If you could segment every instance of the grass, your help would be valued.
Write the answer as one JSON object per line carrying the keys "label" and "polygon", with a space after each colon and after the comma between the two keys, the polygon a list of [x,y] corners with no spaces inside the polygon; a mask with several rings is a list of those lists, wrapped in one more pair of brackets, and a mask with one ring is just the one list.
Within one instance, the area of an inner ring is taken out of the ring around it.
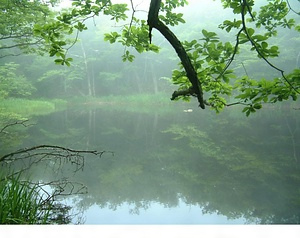
{"label": "grass", "polygon": [[32,185],[28,182],[21,182],[19,176],[11,179],[3,179],[0,183],[0,224],[45,224],[49,221],[50,215],[50,210],[45,208],[44,200],[40,194],[39,194],[37,185]]}
{"label": "grass", "polygon": [[156,103],[169,102],[169,95],[161,93],[155,94],[148,94],[142,93],[140,94],[119,95],[114,95],[95,97],[87,97],[89,96],[83,97],[75,97],[70,100],[71,101],[75,104],[86,103],[95,104],[100,103],[119,104],[136,103],[140,104],[142,103],[151,104]]}
{"label": "grass", "polygon": [[19,174],[18,176],[7,178],[2,176],[0,182],[0,224],[67,224],[71,223],[71,217],[69,214],[71,207],[55,201],[54,197],[43,190],[37,183],[33,183],[29,181],[22,181]]}
{"label": "grass", "polygon": [[22,119],[37,115],[46,115],[53,112],[63,110],[67,108],[74,108],[87,107],[91,108],[106,107],[107,109],[114,110],[136,112],[143,112],[147,113],[155,111],[156,112],[166,112],[172,110],[172,108],[181,106],[186,107],[188,103],[182,102],[175,102],[170,100],[170,95],[164,92],[156,94],[146,94],[116,95],[97,97],[75,97],[65,100],[60,99],[42,100],[33,100],[12,98],[0,100],[0,115],[6,115],[10,118],[15,118]]}
{"label": "grass", "polygon": [[123,95],[115,95],[99,97],[91,98],[87,97],[73,98],[72,101],[73,107],[78,107],[82,106],[86,107],[95,108],[104,107],[109,110],[116,110],[121,111],[136,112],[149,113],[158,112],[162,113],[170,111],[176,107],[182,106],[185,107],[187,106],[187,103],[179,102],[175,102],[170,100],[170,95],[165,93],[159,93],[157,94],[145,94]]}
{"label": "grass", "polygon": [[8,98],[10,99],[6,99],[0,100],[0,113],[8,113],[8,114],[12,113],[22,115],[22,117],[28,117],[34,115],[43,115],[59,110],[64,109],[66,106],[66,101],[57,99],[55,100],[48,101],[40,100],[30,100],[26,99]]}

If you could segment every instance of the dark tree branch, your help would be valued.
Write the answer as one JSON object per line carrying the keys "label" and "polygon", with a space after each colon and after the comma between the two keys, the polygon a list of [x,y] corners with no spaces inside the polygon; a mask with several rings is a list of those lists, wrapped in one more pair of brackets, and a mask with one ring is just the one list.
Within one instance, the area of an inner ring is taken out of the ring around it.
{"label": "dark tree branch", "polygon": [[[13,157],[20,154],[24,154],[28,153],[32,151],[37,151],[41,149],[48,150],[53,150],[54,152],[58,150],[61,151],[68,153],[67,156],[76,156],[80,154],[89,154],[98,155],[101,157],[103,153],[107,152],[105,151],[99,151],[101,152],[94,150],[77,150],[66,148],[61,146],[49,145],[39,145],[29,148],[25,148],[9,154],[5,155],[0,158],[0,162]],[[56,153],[58,154],[51,152],[43,152],[35,155],[54,156],[59,156],[63,155],[60,153]],[[31,156],[32,155],[29,155],[29,159]],[[65,157],[65,155],[62,156]]]}
{"label": "dark tree branch", "polygon": [[27,127],[32,125],[34,124],[26,124],[26,122],[30,121],[28,120],[21,120],[23,121],[18,121],[11,123],[7,124],[0,130],[0,134],[2,133],[6,133],[4,134],[8,133],[4,130],[7,129],[9,127],[17,125],[21,125],[25,127]]}
{"label": "dark tree branch", "polygon": [[191,91],[195,93],[197,95],[198,101],[200,105],[199,106],[203,109],[205,108],[202,91],[201,84],[198,79],[197,74],[195,70],[187,53],[181,43],[174,34],[170,31],[168,27],[164,25],[161,21],[158,21],[158,24],[153,26],[169,41],[169,42],[175,50],[177,54],[180,59],[182,64],[185,69],[187,76],[191,83],[193,87]]}
{"label": "dark tree branch", "polygon": [[289,2],[289,0],[286,0],[287,3],[290,10],[295,13],[295,14],[300,15],[300,12],[296,12],[291,6]]}
{"label": "dark tree branch", "polygon": [[181,43],[176,36],[164,23],[159,20],[158,15],[159,10],[160,6],[160,0],[151,0],[149,12],[148,16],[149,34],[150,42],[151,40],[151,34],[152,28],[156,28],[169,42],[175,50],[186,72],[188,78],[192,85],[192,89],[188,89],[189,91],[184,90],[184,92],[179,92],[181,91],[174,92],[172,97],[174,100],[176,95],[182,95],[186,94],[187,95],[190,90],[191,94],[189,95],[196,95],[198,99],[199,105],[202,109],[205,109],[205,104],[203,98],[203,93],[201,83],[198,78],[197,74],[186,51]]}
{"label": "dark tree branch", "polygon": [[225,72],[229,67],[233,61],[235,57],[236,53],[237,54],[239,43],[239,39],[240,35],[243,31],[245,29],[242,29],[244,28],[240,29],[236,37],[236,43],[234,49],[234,51],[231,57],[225,67],[221,73],[217,78],[217,79],[221,77],[222,77]]}
{"label": "dark tree branch", "polygon": [[182,96],[187,96],[194,95],[195,93],[193,89],[193,87],[189,87],[189,88],[184,90],[174,91],[172,95],[171,100],[175,100],[177,97]]}
{"label": "dark tree branch", "polygon": [[[251,17],[254,22],[254,17],[252,13],[249,5],[247,1],[248,0],[243,0],[243,5],[246,6],[247,9],[249,14],[250,14]],[[245,13],[244,13],[242,14],[247,14]],[[244,8],[243,9],[244,11]]]}
{"label": "dark tree branch", "polygon": [[22,53],[17,53],[19,54],[8,54],[2,55],[1,54],[0,59],[3,58],[11,56],[13,56],[13,57],[22,55]]}
{"label": "dark tree branch", "polygon": [[131,3],[132,12],[131,19],[129,26],[129,28],[130,30],[133,23],[134,16],[136,11],[133,4],[133,1],[132,0],[130,1]]}
{"label": "dark tree branch", "polygon": [[6,46],[5,45],[1,47],[0,46],[0,50],[8,49],[17,48],[29,46],[37,45],[43,40],[41,39],[38,40],[34,42],[20,43],[14,45]]}
{"label": "dark tree branch", "polygon": [[161,1],[162,0],[151,0],[148,16],[148,18],[147,22],[149,26],[149,39],[151,45],[152,37],[152,29],[157,25],[159,20],[158,17]]}
{"label": "dark tree branch", "polygon": [[251,105],[251,103],[237,102],[233,102],[235,103],[231,103],[224,105],[228,107],[230,106],[237,105],[243,105],[247,106]]}
{"label": "dark tree branch", "polygon": [[0,37],[0,40],[15,39],[22,39],[31,37],[34,35],[31,33],[25,33],[27,32],[20,34],[22,33],[18,34],[14,34],[14,36],[12,31],[10,35],[4,35]]}

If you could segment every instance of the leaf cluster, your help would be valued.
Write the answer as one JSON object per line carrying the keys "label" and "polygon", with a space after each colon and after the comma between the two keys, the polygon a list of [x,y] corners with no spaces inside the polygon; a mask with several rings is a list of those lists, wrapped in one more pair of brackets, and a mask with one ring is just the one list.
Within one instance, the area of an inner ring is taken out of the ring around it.
{"label": "leaf cluster", "polygon": [[290,29],[295,26],[295,20],[293,19],[288,19],[287,16],[290,10],[289,11],[288,5],[286,1],[275,0],[274,1],[270,1],[269,0],[267,5],[261,7],[260,10],[259,14],[256,15],[256,19],[255,24],[257,28],[259,28],[263,26],[267,30],[269,35],[276,35],[277,33],[277,28],[279,27],[288,28]]}
{"label": "leaf cluster", "polygon": [[168,0],[166,1],[161,3],[160,12],[161,13],[165,13],[164,15],[160,14],[159,16],[160,20],[164,22],[167,26],[168,25],[174,26],[179,24],[180,23],[185,23],[185,21],[183,18],[183,14],[181,13],[177,13],[173,12],[175,8],[182,7],[183,7],[189,3],[185,0]]}
{"label": "leaf cluster", "polygon": [[[241,99],[239,103],[247,105],[243,110],[247,117],[258,109],[262,108],[262,103],[274,103],[278,101],[287,100],[291,97],[295,101],[299,92],[299,80],[294,79],[299,77],[298,75],[298,70],[297,69],[289,75],[285,75],[284,71],[269,61],[269,58],[274,58],[279,57],[279,47],[276,45],[269,46],[270,38],[277,35],[277,30],[279,27],[291,29],[293,26],[297,30],[294,19],[288,19],[287,16],[290,10],[286,1],[270,1],[265,5],[261,6],[259,12],[253,12],[254,1],[246,0],[241,1],[231,0],[222,0],[224,8],[232,8],[234,13],[242,15],[240,20],[225,20],[219,27],[229,32],[235,29],[239,30],[237,34],[235,50],[230,62],[226,67],[227,69],[233,60],[235,55],[238,54],[238,49],[241,44],[250,43],[252,51],[256,52],[258,58],[263,60],[268,65],[272,68],[281,73],[282,77],[273,79],[249,79],[248,74],[235,82],[235,88],[241,93],[234,98]],[[263,26],[265,29],[264,34],[260,33],[255,33]],[[248,24],[253,22],[255,23],[256,30],[248,26]],[[250,15],[250,19],[246,19],[246,14]]]}
{"label": "leaf cluster", "polygon": [[[202,32],[203,38],[198,40],[186,41],[184,42],[184,46],[187,50],[192,63],[196,70],[198,77],[202,84],[203,90],[210,93],[207,103],[217,112],[220,112],[226,103],[224,96],[231,96],[232,87],[229,83],[231,79],[235,77],[232,70],[224,70],[226,63],[230,58],[234,51],[234,47],[228,42],[222,43],[216,33],[207,31],[203,29]],[[173,84],[178,85],[180,90],[185,89],[191,86],[182,67],[181,70],[174,70],[172,74],[172,80]],[[187,100],[186,96],[184,100]]]}
{"label": "leaf cluster", "polygon": [[[139,53],[141,53],[147,51],[151,51],[157,53],[158,53],[159,49],[159,47],[153,44],[151,44],[150,45],[148,36],[149,32],[148,26],[145,20],[141,20],[134,17],[132,19],[131,25],[127,26],[125,26],[122,30],[121,34],[117,32],[106,33],[104,39],[105,41],[109,41],[111,43],[119,42],[120,43],[127,48],[132,47]],[[131,62],[134,60],[135,56],[127,50],[126,49],[124,53],[122,56],[123,61],[127,61]]]}
{"label": "leaf cluster", "polygon": [[[70,66],[73,58],[67,57],[68,50],[77,42],[79,32],[83,31],[88,29],[84,21],[99,15],[101,13],[112,16],[112,19],[117,21],[121,20],[125,20],[127,17],[125,13],[128,9],[126,4],[112,4],[111,1],[103,0],[94,0],[96,1],[88,0],[84,1],[74,0],[72,3],[73,7],[71,10],[65,11],[58,15],[56,19],[47,24],[36,24],[34,27],[34,31],[35,35],[43,38],[49,48],[49,54],[51,57],[56,56],[55,63],[57,64]],[[65,37],[69,35],[74,35],[75,32],[75,39],[70,41]]]}
{"label": "leaf cluster", "polygon": [[[0,57],[3,58],[3,57],[19,55],[21,53],[37,53],[42,54],[47,50],[44,44],[45,43],[41,37],[34,34],[32,30],[35,24],[47,24],[54,16],[48,4],[43,1],[38,0],[34,1],[27,1],[23,0],[17,1],[16,0],[10,1],[4,0],[0,0],[0,42],[1,40],[0,49]],[[58,3],[58,0],[54,0],[49,2],[54,5],[54,4]]]}
{"label": "leaf cluster", "polygon": [[[256,110],[263,108],[263,103],[273,103],[280,102],[284,100],[288,100],[290,97],[293,101],[297,101],[298,96],[297,92],[289,87],[288,83],[284,82],[279,78],[276,78],[272,80],[268,80],[263,78],[259,80],[250,79],[246,76],[245,76],[235,82],[235,88],[242,92],[234,98],[240,99],[240,100],[247,105],[243,110],[248,117],[252,113],[256,112]],[[295,69],[292,73],[287,76],[290,81],[291,82],[299,85],[300,82],[300,69]],[[296,89],[300,89],[300,85],[299,87]]]}

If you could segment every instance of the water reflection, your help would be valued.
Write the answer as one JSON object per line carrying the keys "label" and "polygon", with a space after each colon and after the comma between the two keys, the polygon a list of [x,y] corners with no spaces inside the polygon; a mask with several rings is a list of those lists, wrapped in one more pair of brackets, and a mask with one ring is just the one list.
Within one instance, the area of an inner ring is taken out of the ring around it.
{"label": "water reflection", "polygon": [[299,187],[300,183],[299,166],[300,137],[298,112],[291,109],[285,111],[268,109],[264,112],[259,112],[254,117],[248,118],[233,109],[217,115],[207,110],[192,109],[191,113],[186,113],[179,107],[161,109],[142,113],[116,110],[105,107],[96,109],[85,109],[62,112],[36,118],[37,126],[28,129],[29,137],[23,142],[23,146],[30,146],[38,144],[52,144],[74,148],[113,151],[113,154],[106,153],[101,156],[85,156],[83,170],[74,174],[74,169],[66,164],[58,170],[55,163],[47,164],[46,168],[38,167],[30,172],[39,180],[52,180],[61,177],[68,177],[88,188],[88,193],[79,195],[73,205],[86,211],[86,222],[107,224],[124,223],[187,224],[280,223],[300,223]]}
{"label": "water reflection", "polygon": [[96,205],[92,205],[84,214],[86,218],[85,223],[88,224],[242,224],[247,221],[244,219],[236,219],[230,220],[225,216],[216,213],[212,214],[203,214],[200,206],[192,205],[188,205],[181,201],[180,201],[177,207],[171,208],[166,207],[162,204],[157,203],[155,202],[151,203],[150,207],[137,213],[134,212],[134,206],[127,203],[122,204],[117,210],[113,210],[108,208],[100,208]]}

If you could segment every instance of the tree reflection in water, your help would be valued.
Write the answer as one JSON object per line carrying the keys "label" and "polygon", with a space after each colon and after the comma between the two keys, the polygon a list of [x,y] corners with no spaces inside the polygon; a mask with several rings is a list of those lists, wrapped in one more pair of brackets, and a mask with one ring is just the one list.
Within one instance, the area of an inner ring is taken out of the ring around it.
{"label": "tree reflection in water", "polygon": [[60,172],[49,169],[43,171],[37,167],[32,173],[39,180],[61,177],[69,177],[74,181],[85,185],[88,189],[88,193],[79,195],[73,205],[85,210],[94,205],[103,209],[119,210],[125,204],[131,205],[128,213],[137,214],[153,209],[153,204],[160,204],[175,211],[181,200],[187,207],[200,208],[203,214],[218,214],[229,219],[240,219],[249,223],[276,224],[295,224],[300,222],[300,206],[299,143],[300,136],[298,111],[292,110],[266,110],[246,119],[232,108],[216,116],[213,112],[194,109],[192,113],[184,113],[181,107],[172,109],[139,113],[104,107],[104,108],[57,113],[37,118],[37,126],[27,129],[31,139],[25,141],[24,145],[38,140],[50,144],[57,144],[68,147],[90,150],[113,150],[115,155],[105,154],[101,157],[85,156],[83,170],[76,173],[66,166]]}

